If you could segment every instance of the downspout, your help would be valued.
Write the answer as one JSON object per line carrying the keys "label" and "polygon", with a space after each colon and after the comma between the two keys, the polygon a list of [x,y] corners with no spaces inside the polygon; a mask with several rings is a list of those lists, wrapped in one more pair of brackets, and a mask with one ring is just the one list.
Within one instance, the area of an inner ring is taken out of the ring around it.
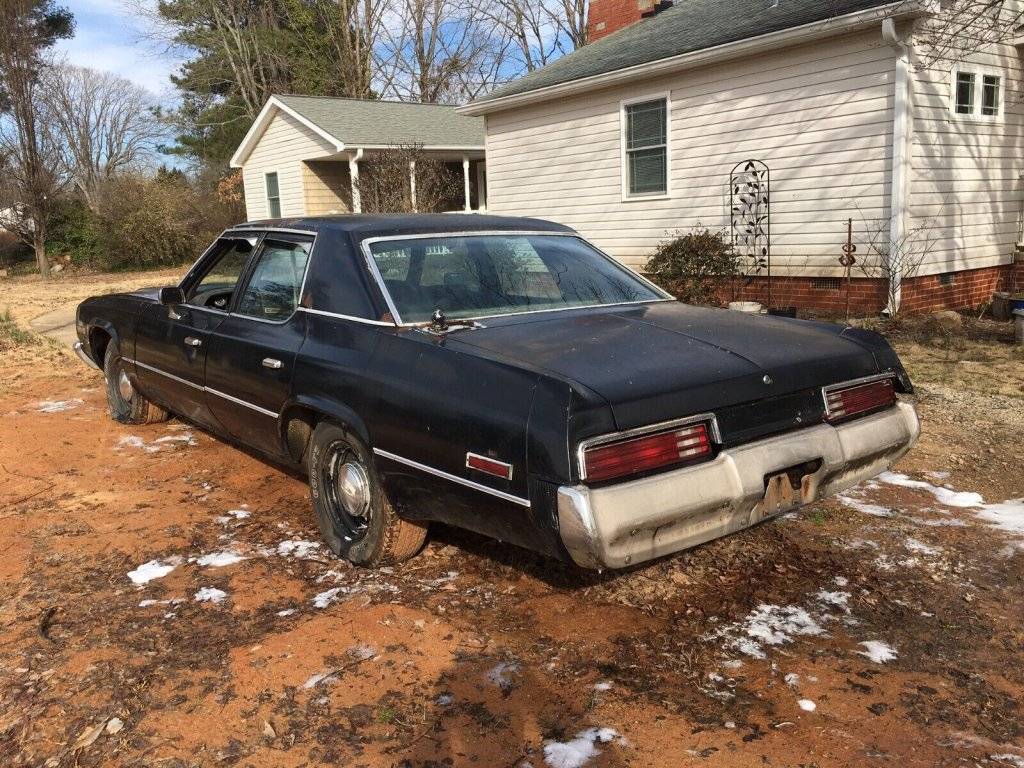
{"label": "downspout", "polygon": [[912,94],[911,90],[913,77],[910,46],[898,36],[894,19],[886,17],[882,24],[882,40],[897,52],[895,71],[894,91],[893,149],[890,204],[889,243],[887,258],[887,269],[890,283],[888,291],[889,300],[883,313],[891,317],[899,311],[901,301],[903,264],[893,263],[895,250],[905,247],[906,233],[907,200],[910,165],[912,125]]}

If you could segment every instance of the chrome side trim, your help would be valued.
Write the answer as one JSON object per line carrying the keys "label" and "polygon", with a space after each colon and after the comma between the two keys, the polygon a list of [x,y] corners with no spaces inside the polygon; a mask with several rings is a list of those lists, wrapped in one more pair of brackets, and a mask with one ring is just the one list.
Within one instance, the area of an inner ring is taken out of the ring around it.
{"label": "chrome side trim", "polygon": [[304,307],[299,307],[297,311],[327,317],[376,326],[396,327],[396,324],[392,322],[382,321],[363,318]]}
{"label": "chrome side trim", "polygon": [[586,472],[584,456],[586,450],[596,446],[617,442],[660,432],[669,431],[688,425],[703,422],[710,422],[709,437],[713,443],[722,444],[721,436],[716,417],[713,413],[704,413],[696,415],[615,433],[611,433],[586,439],[580,442],[577,448],[576,455],[578,474],[581,481],[586,480]]}
{"label": "chrome side trim", "polygon": [[209,387],[199,385],[158,368],[129,358],[122,357],[123,360],[142,368],[188,386],[194,389],[218,396],[229,401],[253,410],[269,417],[278,418],[279,414]]}
{"label": "chrome side trim", "polygon": [[370,248],[374,243],[450,237],[463,238],[498,236],[549,236],[574,238],[584,243],[617,268],[638,279],[662,298],[612,304],[586,305],[574,307],[565,307],[469,317],[455,319],[462,320],[472,320],[546,312],[594,309],[617,306],[654,303],[660,301],[677,301],[671,295],[649,280],[615,259],[594,245],[575,231],[509,230],[482,230],[474,231],[425,233],[373,237],[362,240],[360,244],[366,266],[375,280],[398,327],[416,327],[425,323],[409,323],[403,322],[382,277]]}
{"label": "chrome side trim", "polygon": [[269,417],[278,418],[278,413],[261,407],[217,390],[203,386],[204,391],[222,398],[234,403],[253,410]]}
{"label": "chrome side trim", "polygon": [[832,415],[829,405],[827,395],[831,392],[871,383],[888,379],[897,380],[896,373],[890,372],[888,373],[878,374],[838,383],[826,386],[821,388],[821,394],[827,418]]}
{"label": "chrome side trim", "polygon": [[74,351],[82,361],[90,367],[97,370],[101,370],[99,366],[91,358],[84,350],[84,345],[80,342],[74,342],[73,347]]}
{"label": "chrome side trim", "polygon": [[439,477],[527,508],[532,505],[529,500],[491,488],[420,463],[374,447],[373,452],[377,455]]}
{"label": "chrome side trim", "polygon": [[183,384],[200,391],[204,391],[205,387],[202,386],[150,365],[125,357],[120,358],[125,361],[133,364],[139,367],[170,379]]}

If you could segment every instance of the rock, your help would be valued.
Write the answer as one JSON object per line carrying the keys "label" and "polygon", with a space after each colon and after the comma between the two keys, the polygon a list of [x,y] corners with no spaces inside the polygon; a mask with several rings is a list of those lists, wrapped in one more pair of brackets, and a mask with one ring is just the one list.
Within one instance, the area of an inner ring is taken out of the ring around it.
{"label": "rock", "polygon": [[0,269],[0,278],[7,278],[9,274],[8,270],[6,269]]}
{"label": "rock", "polygon": [[955,332],[961,330],[963,326],[963,317],[958,313],[951,310],[938,311],[933,313],[932,317],[936,324],[944,331],[948,333]]}
{"label": "rock", "polygon": [[268,720],[263,722],[262,732],[264,736],[270,739],[274,739],[277,735],[275,730],[272,725]]}
{"label": "rock", "polygon": [[51,266],[50,270],[51,274],[55,274],[61,272],[64,268],[63,264],[58,263]]}

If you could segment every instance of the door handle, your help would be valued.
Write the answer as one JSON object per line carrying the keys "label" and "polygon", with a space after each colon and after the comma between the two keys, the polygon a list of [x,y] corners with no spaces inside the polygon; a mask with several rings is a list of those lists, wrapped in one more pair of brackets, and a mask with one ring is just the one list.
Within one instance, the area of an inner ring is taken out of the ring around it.
{"label": "door handle", "polygon": [[194,347],[198,347],[202,345],[202,340],[194,337],[189,336],[184,338],[184,343],[189,346]]}
{"label": "door handle", "polygon": [[264,358],[262,361],[262,365],[269,369],[277,370],[282,368],[283,364],[281,360],[270,358]]}

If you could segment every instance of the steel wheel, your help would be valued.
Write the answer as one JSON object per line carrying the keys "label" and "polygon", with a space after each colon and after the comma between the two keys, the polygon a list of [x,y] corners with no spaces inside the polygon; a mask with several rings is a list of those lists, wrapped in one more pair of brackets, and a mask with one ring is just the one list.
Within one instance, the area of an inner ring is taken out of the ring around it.
{"label": "steel wheel", "polygon": [[339,441],[328,446],[322,468],[321,486],[324,491],[327,510],[335,523],[343,530],[350,541],[355,541],[364,537],[370,524],[372,495],[368,471],[348,444]]}

